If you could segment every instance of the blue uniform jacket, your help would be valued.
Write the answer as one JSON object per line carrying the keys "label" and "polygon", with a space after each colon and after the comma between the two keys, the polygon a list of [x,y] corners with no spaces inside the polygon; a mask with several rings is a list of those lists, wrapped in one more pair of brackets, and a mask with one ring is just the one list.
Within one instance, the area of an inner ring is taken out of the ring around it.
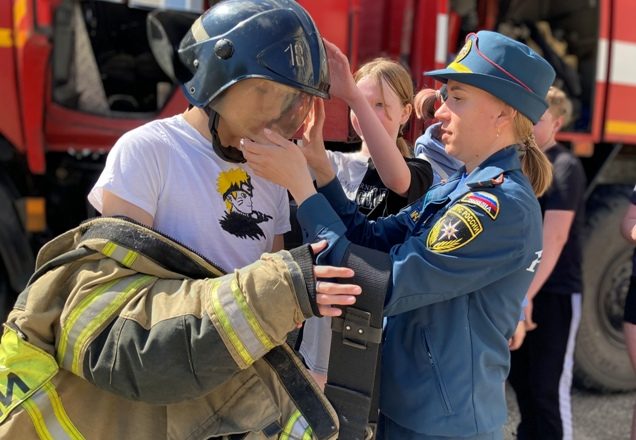
{"label": "blue uniform jacket", "polygon": [[492,155],[462,181],[463,167],[446,184],[433,187],[426,196],[395,215],[374,222],[366,219],[346,197],[336,179],[298,207],[298,218],[306,240],[328,239],[329,247],[318,257],[321,264],[340,264],[349,241],[365,246],[389,252],[392,260],[392,287],[387,297],[385,314],[389,317],[385,333],[381,385],[381,412],[408,429],[430,436],[468,436],[492,432],[502,427],[506,420],[504,385],[509,369],[509,349],[507,343],[518,323],[524,297],[539,262],[542,250],[542,222],[539,204],[526,177],[521,172],[520,163],[515,147],[509,147]]}

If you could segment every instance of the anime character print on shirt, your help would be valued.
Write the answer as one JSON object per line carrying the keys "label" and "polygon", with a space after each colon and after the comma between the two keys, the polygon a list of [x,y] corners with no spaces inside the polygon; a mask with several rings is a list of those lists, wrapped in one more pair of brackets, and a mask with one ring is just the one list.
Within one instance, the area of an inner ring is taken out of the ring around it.
{"label": "anime character print on shirt", "polygon": [[222,197],[225,204],[225,214],[219,221],[222,228],[231,234],[241,238],[249,238],[253,240],[257,240],[266,236],[263,231],[258,225],[258,223],[266,222],[274,218],[267,214],[254,210],[252,201],[254,188],[251,182],[251,176],[244,170],[240,168],[233,168],[219,173],[217,180],[217,190]]}
{"label": "anime character print on shirt", "polygon": [[447,253],[462,247],[470,242],[484,230],[483,226],[475,211],[477,209],[484,211],[492,220],[496,219],[499,212],[499,203],[497,197],[487,192],[474,192],[466,195],[456,203],[449,208],[444,214],[433,226],[428,235],[426,244],[429,249],[438,253]]}

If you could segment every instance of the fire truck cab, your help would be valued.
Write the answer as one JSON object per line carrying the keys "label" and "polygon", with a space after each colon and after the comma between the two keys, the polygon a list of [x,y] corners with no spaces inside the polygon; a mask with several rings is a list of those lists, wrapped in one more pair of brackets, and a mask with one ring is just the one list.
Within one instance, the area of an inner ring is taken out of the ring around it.
{"label": "fire truck cab", "polygon": [[[636,379],[629,363],[621,330],[623,306],[631,269],[631,247],[620,238],[619,223],[628,205],[627,197],[636,182],[636,112],[631,111],[636,98],[636,28],[631,22],[636,6],[631,0],[539,0],[531,2],[519,0],[299,0],[314,18],[323,36],[338,45],[349,57],[353,68],[375,56],[388,56],[409,65],[416,88],[436,86],[421,73],[445,65],[462,45],[466,33],[491,28],[526,42],[550,61],[557,71],[557,82],[575,102],[575,122],[559,136],[582,158],[588,178],[584,275],[584,308],[575,356],[578,383],[603,390],[624,390],[636,387]],[[209,5],[201,0],[0,0],[0,94],[4,103],[0,108],[0,312],[3,316],[32,273],[35,253],[46,240],[78,224],[83,219],[96,215],[86,201],[86,195],[101,170],[107,152],[121,134],[152,119],[168,116],[183,110],[187,104],[180,90],[160,69],[149,48],[146,24],[147,13],[159,7],[197,13]],[[328,102],[325,138],[333,148],[348,148],[355,140],[344,102]],[[412,139],[422,131],[417,123],[410,124]]]}

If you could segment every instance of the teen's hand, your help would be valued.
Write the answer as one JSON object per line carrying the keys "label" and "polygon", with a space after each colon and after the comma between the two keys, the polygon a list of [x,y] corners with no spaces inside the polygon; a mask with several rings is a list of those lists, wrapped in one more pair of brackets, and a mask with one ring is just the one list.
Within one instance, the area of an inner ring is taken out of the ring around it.
{"label": "teen's hand", "polygon": [[[324,316],[341,316],[342,310],[336,307],[331,307],[334,305],[341,305],[348,306],[354,304],[356,300],[356,296],[360,294],[361,290],[360,286],[353,284],[346,284],[336,283],[329,281],[323,281],[320,279],[343,278],[349,278],[353,277],[354,273],[352,269],[344,267],[327,266],[317,265],[314,268],[314,274],[316,278],[316,300],[320,313]],[[323,240],[317,243],[311,244],[314,254],[317,254],[326,247],[327,242]]]}
{"label": "teen's hand", "polygon": [[240,141],[240,148],[248,164],[256,174],[288,189],[299,206],[307,198],[316,193],[304,154],[297,145],[269,129],[265,129],[263,133],[267,143],[255,142],[245,138]]}

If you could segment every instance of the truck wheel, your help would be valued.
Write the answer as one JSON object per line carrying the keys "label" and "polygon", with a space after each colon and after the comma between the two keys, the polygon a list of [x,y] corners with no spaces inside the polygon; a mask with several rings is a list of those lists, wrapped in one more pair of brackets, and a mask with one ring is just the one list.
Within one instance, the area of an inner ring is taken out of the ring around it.
{"label": "truck wheel", "polygon": [[588,201],[583,248],[583,310],[575,350],[575,383],[586,388],[602,391],[624,391],[636,388],[636,378],[628,356],[622,331],[623,311],[631,273],[631,257],[633,250],[620,234],[619,227],[626,210],[631,187],[614,185],[599,187]]}

